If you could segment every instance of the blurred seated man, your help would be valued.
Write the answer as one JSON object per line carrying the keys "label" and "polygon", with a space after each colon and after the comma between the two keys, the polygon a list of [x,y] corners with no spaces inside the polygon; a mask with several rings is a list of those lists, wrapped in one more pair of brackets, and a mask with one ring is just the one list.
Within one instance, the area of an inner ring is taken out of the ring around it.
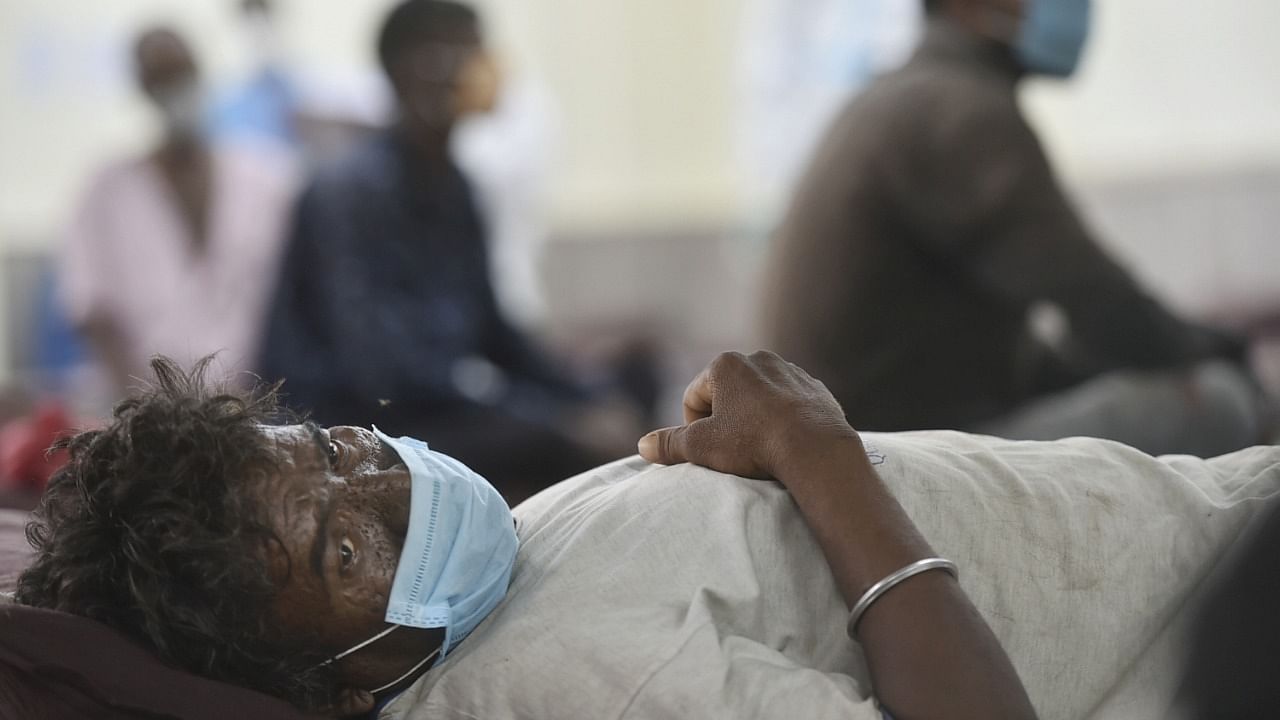
{"label": "blurred seated man", "polygon": [[[1017,90],[1028,75],[1067,77],[1075,71],[1088,29],[1089,0],[926,0],[929,22],[922,45],[908,65],[875,81],[846,108],[820,149],[775,242],[764,324],[767,345],[806,367],[830,386],[857,427],[870,430],[959,428],[1030,440],[1086,435],[1114,438],[1153,453],[1179,452],[1212,455],[1250,444],[1260,437],[1254,390],[1239,366],[1194,367],[1213,358],[1243,359],[1244,347],[1238,340],[1177,318],[1147,293],[1099,246],[1067,199],[1032,128],[1019,108]],[[1056,306],[1070,328],[1053,349],[1030,329],[1029,311],[1042,303]]]}
{"label": "blurred seated man", "polygon": [[163,135],[156,147],[143,156],[112,163],[96,175],[83,199],[63,249],[58,280],[66,310],[110,374],[120,397],[133,376],[144,375],[150,355],[162,353],[190,363],[213,352],[221,352],[222,363],[243,369],[253,364],[294,192],[293,167],[284,156],[233,145],[211,144],[202,129],[205,97],[196,60],[186,42],[171,28],[153,28],[142,33],[134,46],[138,83],[163,120]]}
{"label": "blurred seated man", "polygon": [[654,432],[639,441],[644,459],[679,464],[659,467],[633,457],[568,480],[510,511],[487,481],[417,440],[351,427],[264,424],[276,414],[273,397],[226,394],[158,359],[156,387],[120,405],[111,425],[70,439],[70,465],[53,480],[29,533],[38,557],[19,582],[18,602],[91,617],[128,634],[170,664],[344,718],[378,709],[382,719],[459,717],[760,718],[1031,718],[1033,704],[1047,718],[1167,718],[1160,679],[1169,675],[1178,612],[1243,526],[1280,488],[1280,452],[1260,447],[1208,462],[1185,456],[1157,460],[1101,439],[1021,444],[953,433],[859,436],[825,387],[776,355],[722,355],[694,380],[685,395],[686,425]]}
{"label": "blurred seated man", "polygon": [[289,379],[291,403],[327,422],[377,423],[384,428],[433,438],[434,444],[502,481],[507,497],[518,500],[550,483],[598,463],[601,457],[564,429],[583,413],[589,394],[533,346],[500,313],[490,279],[486,235],[469,184],[449,155],[449,139],[460,116],[491,111],[499,83],[494,62],[482,45],[480,22],[472,10],[455,2],[408,0],[392,10],[377,41],[379,56],[399,103],[399,121],[338,165],[319,172],[300,201],[261,361],[262,375]]}

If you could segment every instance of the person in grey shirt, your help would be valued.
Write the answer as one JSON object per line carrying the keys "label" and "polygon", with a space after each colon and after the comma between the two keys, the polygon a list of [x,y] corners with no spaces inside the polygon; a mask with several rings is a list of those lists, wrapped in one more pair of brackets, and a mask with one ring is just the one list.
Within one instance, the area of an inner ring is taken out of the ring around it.
{"label": "person in grey shirt", "polygon": [[[1210,456],[1258,440],[1258,413],[1250,380],[1240,367],[1246,347],[1232,335],[1179,319],[1152,297],[1101,248],[1066,197],[1037,138],[1018,105],[1017,90],[1028,75],[1070,76],[1079,60],[1088,27],[1089,0],[930,0],[927,33],[916,55],[904,68],[881,77],[847,107],[816,156],[773,247],[762,327],[768,347],[800,363],[829,385],[856,427],[884,431],[955,427],[1032,440],[1087,434],[1117,439],[1154,453],[1181,451]],[[1041,302],[1059,308],[1070,326],[1064,339],[1052,347],[1032,333],[1027,314]],[[1199,364],[1219,357],[1231,362],[1205,367]]]}

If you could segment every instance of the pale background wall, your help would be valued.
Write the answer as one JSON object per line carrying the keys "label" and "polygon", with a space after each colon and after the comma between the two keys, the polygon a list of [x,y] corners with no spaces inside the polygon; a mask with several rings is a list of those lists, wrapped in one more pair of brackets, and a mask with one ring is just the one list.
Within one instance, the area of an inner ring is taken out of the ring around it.
{"label": "pale background wall", "polygon": [[1270,0],[1095,0],[1097,15],[1096,31],[1078,80],[1066,86],[1043,82],[1026,94],[1033,120],[1043,131],[1062,169],[1075,179],[1161,173],[1280,165],[1280,43],[1275,42],[1275,30],[1280,27],[1280,4]]}
{"label": "pale background wall", "polygon": [[[515,70],[536,73],[551,89],[560,105],[566,137],[554,214],[569,223],[613,223],[663,215],[722,218],[729,212],[728,75],[734,43],[735,0],[488,0],[482,3],[496,41]],[[152,20],[170,21],[188,33],[215,81],[234,77],[238,67],[233,0],[40,0],[0,0],[0,193],[0,233],[10,242],[39,242],[60,223],[86,171],[94,162],[144,145],[153,126],[131,85],[126,50],[136,28]],[[389,1],[295,0],[283,4],[287,41],[298,64],[340,72],[373,71],[371,40]]]}
{"label": "pale background wall", "polygon": [[[551,254],[579,272],[551,271],[552,280],[565,283],[558,306],[569,311],[587,304],[606,316],[613,305],[598,300],[624,286],[634,290],[617,308],[663,307],[670,316],[728,282],[727,296],[703,311],[711,325],[750,299],[753,245],[733,238],[742,214],[734,176],[732,73],[740,0],[490,0],[484,2],[498,43],[516,67],[539,76],[557,98],[563,122],[563,144],[551,209],[552,231],[564,240]],[[1280,22],[1280,3],[1267,0],[1098,0],[1098,30],[1082,76],[1070,85],[1039,84],[1027,93],[1029,108],[1071,184],[1081,189],[1088,207],[1106,205],[1115,186],[1146,187],[1155,179],[1221,177],[1255,197],[1240,208],[1220,200],[1200,214],[1200,226],[1228,234],[1238,225],[1264,239],[1274,233],[1272,197],[1241,177],[1275,178],[1280,172],[1280,45],[1272,38]],[[57,233],[87,170],[105,158],[143,146],[152,128],[132,89],[122,51],[141,22],[168,18],[190,33],[215,80],[235,76],[238,51],[231,0],[0,0],[0,251],[45,250]],[[300,62],[351,74],[371,67],[370,37],[388,1],[292,0],[285,3],[287,39]],[[1126,204],[1099,223],[1113,234],[1142,233],[1125,251],[1141,262],[1168,228],[1148,221],[1180,193],[1200,196],[1195,183],[1146,203],[1135,220]],[[619,255],[573,248],[612,239],[632,247]],[[706,267],[680,260],[682,237],[700,245],[694,254]],[[661,274],[675,270],[681,292],[662,295]],[[582,276],[603,271],[627,276],[625,282],[581,281]],[[617,260],[634,256],[647,261],[645,278]],[[1157,261],[1148,272],[1157,278],[1183,275]],[[1237,225],[1220,215],[1228,211],[1250,216]],[[662,251],[675,260],[661,263],[651,253]],[[726,268],[730,282],[708,276]]]}

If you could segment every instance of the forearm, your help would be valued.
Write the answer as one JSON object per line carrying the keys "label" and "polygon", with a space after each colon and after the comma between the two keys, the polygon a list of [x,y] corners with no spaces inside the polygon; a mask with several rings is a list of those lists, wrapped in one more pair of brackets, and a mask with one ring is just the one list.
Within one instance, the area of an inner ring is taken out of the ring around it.
{"label": "forearm", "polygon": [[[1072,344],[1084,354],[1072,360],[1085,375],[1116,368],[1167,368],[1200,359],[1217,351],[1203,344],[1180,318],[1171,312],[1103,248],[1061,188],[1035,134],[1014,107],[977,104],[944,145],[933,148],[921,147],[919,187],[929,190],[912,194],[911,205],[924,228],[919,236],[924,248],[988,295],[1019,311],[1036,302],[1049,301],[1063,309],[1070,320]],[[999,137],[999,144],[984,141]]]}
{"label": "forearm", "polygon": [[[989,628],[953,577],[933,570],[913,577],[890,590],[864,614],[858,629],[877,697],[896,720],[943,718],[1034,718],[1034,712],[1012,665]],[[897,570],[935,553],[871,467],[856,437],[831,452],[806,454],[806,459],[779,478],[790,489],[824,553],[845,600],[851,607],[871,585]]]}
{"label": "forearm", "polygon": [[530,338],[526,336],[495,314],[491,323],[492,331],[487,339],[485,349],[494,364],[515,378],[519,378],[544,388],[561,399],[586,400],[590,394],[584,385],[578,383],[566,369],[559,366],[556,361]]}
{"label": "forearm", "polygon": [[1117,270],[1111,273],[1099,273],[1097,280],[1091,279],[1061,296],[1059,301],[1069,317],[1072,344],[1084,361],[1094,364],[1103,370],[1120,367],[1153,368],[1175,367],[1221,354],[1225,349],[1212,334],[1180,318],[1138,287],[1134,281]]}

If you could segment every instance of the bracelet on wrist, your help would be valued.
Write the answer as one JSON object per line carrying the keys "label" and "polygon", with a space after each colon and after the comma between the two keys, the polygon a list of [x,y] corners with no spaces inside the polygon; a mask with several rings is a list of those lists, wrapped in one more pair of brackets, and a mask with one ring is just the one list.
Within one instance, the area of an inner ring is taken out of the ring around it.
{"label": "bracelet on wrist", "polygon": [[958,569],[955,563],[943,558],[926,558],[913,563],[887,576],[870,587],[852,608],[846,630],[849,637],[856,641],[858,624],[869,608],[886,593],[903,582],[919,574],[935,570],[944,570],[958,580]]}

